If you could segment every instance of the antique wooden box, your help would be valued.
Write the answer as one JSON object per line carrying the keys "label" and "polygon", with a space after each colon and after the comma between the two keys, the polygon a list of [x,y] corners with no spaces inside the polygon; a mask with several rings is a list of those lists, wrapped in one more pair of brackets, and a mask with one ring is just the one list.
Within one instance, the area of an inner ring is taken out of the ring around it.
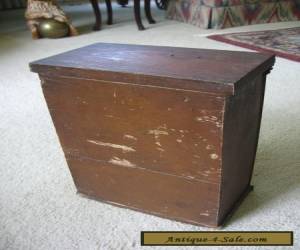
{"label": "antique wooden box", "polygon": [[257,145],[263,104],[266,77],[274,63],[274,56],[265,54],[214,50],[98,43],[31,63],[31,70],[38,73],[41,80],[43,92],[78,192],[101,201],[164,217],[189,223],[215,227],[220,225],[251,188],[250,183]]}

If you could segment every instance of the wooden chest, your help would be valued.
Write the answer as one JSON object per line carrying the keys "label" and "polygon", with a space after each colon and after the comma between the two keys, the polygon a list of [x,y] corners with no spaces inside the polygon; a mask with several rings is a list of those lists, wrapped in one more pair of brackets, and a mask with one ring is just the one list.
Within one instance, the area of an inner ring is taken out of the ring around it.
{"label": "wooden chest", "polygon": [[274,63],[274,56],[266,54],[181,48],[99,43],[31,63],[31,71],[39,73],[44,94],[73,178],[79,192],[93,198],[116,205],[184,222],[215,227],[221,225],[227,217],[251,188],[250,184],[257,146],[262,110],[266,77]]}

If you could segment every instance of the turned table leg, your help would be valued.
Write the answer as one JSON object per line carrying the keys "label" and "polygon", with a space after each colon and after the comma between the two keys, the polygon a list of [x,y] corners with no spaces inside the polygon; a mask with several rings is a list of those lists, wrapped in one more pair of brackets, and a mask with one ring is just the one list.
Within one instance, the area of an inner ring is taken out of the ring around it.
{"label": "turned table leg", "polygon": [[100,30],[101,28],[101,14],[98,4],[98,0],[90,0],[90,1],[92,5],[95,16],[96,21],[94,26],[93,29],[96,30]]}
{"label": "turned table leg", "polygon": [[149,23],[152,24],[156,23],[154,19],[152,18],[151,11],[151,7],[150,3],[151,5],[151,0],[145,0],[145,6],[144,4],[146,17]]}
{"label": "turned table leg", "polygon": [[134,0],[134,13],[136,22],[139,30],[143,30],[145,29],[143,25],[141,20],[140,9],[140,0]]}
{"label": "turned table leg", "polygon": [[110,25],[113,23],[113,14],[112,9],[111,0],[105,0],[106,5],[107,9],[107,16],[108,14],[107,24]]}

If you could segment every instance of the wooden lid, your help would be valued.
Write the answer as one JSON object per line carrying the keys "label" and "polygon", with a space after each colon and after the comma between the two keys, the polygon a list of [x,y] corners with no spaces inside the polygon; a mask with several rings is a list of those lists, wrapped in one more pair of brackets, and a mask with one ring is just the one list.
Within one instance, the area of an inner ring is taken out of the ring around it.
{"label": "wooden lid", "polygon": [[207,92],[222,93],[226,95],[232,95],[245,81],[250,80],[271,69],[275,61],[274,55],[258,53],[215,50],[171,47],[131,45],[102,43],[98,43],[30,63],[31,70],[44,75],[71,77],[98,80],[111,81],[115,82],[163,87]]}

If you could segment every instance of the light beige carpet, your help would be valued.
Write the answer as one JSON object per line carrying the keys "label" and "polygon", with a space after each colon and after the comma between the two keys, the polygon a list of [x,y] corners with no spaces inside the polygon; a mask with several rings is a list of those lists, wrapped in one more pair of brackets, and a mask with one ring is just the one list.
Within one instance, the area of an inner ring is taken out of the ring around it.
{"label": "light beige carpet", "polygon": [[[140,230],[208,230],[203,227],[197,227],[115,207],[83,198],[77,195],[44,100],[37,75],[29,72],[28,62],[96,42],[106,42],[140,44],[177,46],[237,50],[244,49],[206,39],[205,35],[226,32],[273,29],[299,26],[299,22],[282,23],[238,28],[220,31],[210,30],[202,30],[186,24],[165,20],[162,12],[155,8],[154,15],[159,22],[146,31],[137,31],[132,14],[132,8],[123,9],[114,4],[115,24],[111,26],[104,26],[101,32],[90,32],[93,21],[92,9],[89,5],[65,7],[83,35],[77,37],[54,40],[42,40],[32,41],[24,23],[22,11],[0,12],[0,249],[28,249],[32,250],[63,249],[140,249]],[[268,77],[260,140],[253,179],[254,189],[223,230],[293,230],[295,234],[295,249],[300,249],[299,237],[300,233],[300,103],[300,63],[278,58],[274,69]],[[284,247],[258,247],[256,249],[284,249]],[[152,249],[152,247],[143,247],[143,249]],[[237,250],[242,247],[230,247]],[[171,249],[186,249],[175,247]],[[252,250],[257,247],[247,247]]]}

